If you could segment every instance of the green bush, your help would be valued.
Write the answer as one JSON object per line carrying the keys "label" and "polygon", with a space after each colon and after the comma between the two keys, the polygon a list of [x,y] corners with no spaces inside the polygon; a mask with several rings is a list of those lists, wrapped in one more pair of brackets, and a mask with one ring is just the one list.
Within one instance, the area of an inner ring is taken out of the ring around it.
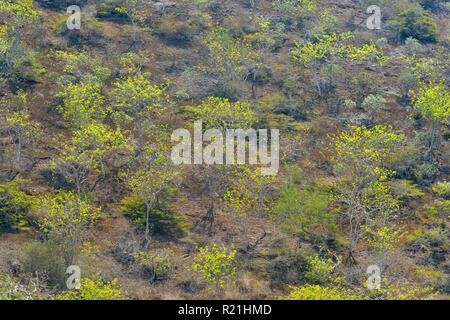
{"label": "green bush", "polygon": [[65,271],[68,266],[64,266],[64,261],[63,256],[59,248],[49,243],[32,242],[26,245],[23,252],[23,271],[32,275],[38,275],[41,281],[45,281],[48,286],[61,289],[64,288],[66,276]]}
{"label": "green bush", "polygon": [[439,29],[433,20],[433,19],[422,14],[420,14],[413,10],[404,10],[399,13],[394,19],[394,23],[399,29],[400,34],[403,39],[410,37],[412,37],[420,41],[427,42],[437,42],[438,39]]}
{"label": "green bush", "polygon": [[11,75],[16,79],[20,81],[22,80],[32,82],[39,82],[42,80],[42,76],[46,71],[43,66],[35,56],[35,53],[31,52],[18,61]]}
{"label": "green bush", "polygon": [[19,185],[26,181],[22,180],[17,180],[4,184],[0,184],[0,229],[13,230],[22,230],[27,229],[28,221],[27,213],[29,209],[33,204],[33,198],[20,190]]}
{"label": "green bush", "polygon": [[[151,234],[160,234],[179,233],[184,230],[183,222],[181,217],[175,216],[170,205],[161,201],[156,204],[150,211],[149,216]],[[125,198],[122,202],[122,206],[121,208],[125,215],[131,219],[140,229],[144,230],[145,226],[146,207],[143,201],[138,197],[133,195]]]}
{"label": "green bush", "polygon": [[412,73],[406,72],[408,73],[403,73],[399,76],[398,83],[399,86],[404,96],[407,96],[411,90],[413,90],[418,86],[419,82],[418,78]]}
{"label": "green bush", "polygon": [[55,297],[58,300],[126,300],[125,294],[122,290],[121,286],[117,284],[118,279],[114,279],[111,281],[105,281],[101,279],[97,276],[98,277],[86,278],[81,279],[80,290],[65,291]]}

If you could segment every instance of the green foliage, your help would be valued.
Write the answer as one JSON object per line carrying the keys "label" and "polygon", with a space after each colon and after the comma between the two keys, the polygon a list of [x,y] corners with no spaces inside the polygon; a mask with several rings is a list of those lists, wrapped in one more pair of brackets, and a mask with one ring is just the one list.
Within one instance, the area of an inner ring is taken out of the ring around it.
{"label": "green foliage", "polygon": [[339,58],[344,58],[353,61],[363,61],[372,57],[376,57],[381,66],[386,60],[384,57],[383,50],[376,47],[374,43],[365,44],[359,48],[349,42],[355,37],[351,31],[345,33],[338,33],[324,34],[316,37],[315,41],[311,41],[302,43],[296,43],[296,49],[292,50],[293,61],[298,65],[309,68],[313,76],[313,81],[318,90],[319,96],[322,96],[322,89],[319,80],[319,71],[323,70],[323,66],[328,66],[329,74],[331,86],[335,87],[334,70],[333,66]]}
{"label": "green foliage", "polygon": [[[292,187],[288,187],[282,190],[280,199],[274,204],[273,211],[275,214],[274,220],[279,223],[281,227],[290,233],[297,235],[309,234],[317,232],[326,236],[330,234],[336,226],[335,223],[336,211],[330,208],[328,200],[329,194],[311,187],[307,187],[302,190]],[[320,231],[315,231],[318,227]]]}
{"label": "green foliage", "polygon": [[346,261],[353,262],[352,249],[365,233],[367,227],[381,226],[394,216],[399,209],[399,200],[391,192],[391,187],[385,180],[394,173],[384,167],[396,157],[396,153],[405,141],[405,136],[394,132],[391,127],[377,126],[371,129],[367,129],[363,127],[351,127],[349,132],[342,132],[334,138],[334,154],[332,158],[335,164],[334,171],[341,176],[333,185],[331,200],[342,207],[342,213],[349,223],[349,254]]}
{"label": "green foliage", "polygon": [[[164,201],[158,201],[149,211],[149,227],[153,235],[154,234],[166,234],[183,231],[185,228],[182,218],[174,214],[171,206]],[[130,217],[131,220],[142,229],[145,229],[146,213],[146,204],[140,197],[134,194],[123,199],[121,209],[126,216]]]}
{"label": "green foliage", "polygon": [[175,253],[169,249],[156,249],[158,250],[140,251],[134,253],[134,257],[137,264],[143,268],[144,273],[150,273],[151,281],[168,279],[175,269],[174,260]]}
{"label": "green foliage", "polygon": [[433,202],[424,206],[425,211],[425,215],[429,218],[431,218],[431,222],[435,221],[441,223],[442,228],[445,226],[445,222],[449,219],[450,215],[450,185],[447,181],[443,181],[438,183],[432,188],[434,195],[435,193],[436,198]]}
{"label": "green foliage", "polygon": [[414,185],[410,180],[400,180],[396,179],[391,182],[392,192],[395,195],[402,199],[407,198],[415,198],[423,196],[424,194],[418,187],[415,183]]}
{"label": "green foliage", "polygon": [[380,81],[375,79],[368,73],[362,72],[356,76],[351,79],[350,91],[355,102],[359,107],[366,97],[370,95],[378,95],[381,91],[381,85]]}
{"label": "green foliage", "polygon": [[202,102],[199,106],[188,106],[184,107],[185,112],[189,114],[187,115],[194,120],[202,121],[204,126],[208,128],[228,129],[235,128],[248,129],[255,121],[255,113],[251,108],[249,102],[231,102],[227,99],[212,97],[202,101]]}
{"label": "green foliage", "polygon": [[364,110],[368,112],[372,119],[384,108],[387,101],[380,95],[368,95],[364,100],[361,105]]}
{"label": "green foliage", "polygon": [[411,91],[415,89],[419,84],[419,82],[417,78],[414,74],[410,72],[405,72],[407,73],[403,73],[399,76],[398,83],[398,84],[401,90],[405,96]]}
{"label": "green foliage", "polygon": [[289,300],[428,300],[433,299],[434,293],[432,289],[428,287],[422,287],[416,284],[407,282],[399,283],[395,283],[384,278],[382,278],[382,284],[380,290],[368,290],[365,292],[359,289],[347,288],[341,286],[329,287],[318,285],[313,285],[307,284],[302,287],[290,287],[292,291],[286,299]]}
{"label": "green foliage", "polygon": [[224,290],[227,284],[234,279],[236,273],[235,260],[236,250],[230,250],[225,247],[220,247],[215,244],[213,246],[209,247],[198,248],[199,252],[197,256],[194,259],[191,269],[199,274],[205,283],[216,290],[218,297],[223,299],[224,295]]}
{"label": "green foliage", "polygon": [[433,20],[433,19],[427,16],[420,14],[413,10],[404,10],[394,17],[394,23],[398,28],[400,35],[404,38],[412,37],[421,41],[428,42],[437,42],[439,33],[439,29]]}
{"label": "green foliage", "polygon": [[429,121],[429,127],[427,132],[427,136],[429,145],[429,150],[432,151],[435,145],[436,133],[440,126],[441,125],[446,125],[450,123],[450,92],[443,83],[437,85],[429,84],[428,86],[420,88],[413,98],[414,107],[421,115],[424,118]]}
{"label": "green foliage", "polygon": [[0,26],[0,71],[4,71],[11,72],[15,67],[17,62],[20,58],[23,51],[20,46],[25,29],[33,23],[38,16],[38,12],[33,5],[33,0],[11,1],[13,0],[0,0],[0,15],[2,22]]}
{"label": "green foliage", "polygon": [[103,124],[91,121],[83,128],[73,132],[71,142],[67,143],[58,141],[60,154],[59,157],[50,162],[51,168],[63,175],[67,181],[75,185],[78,195],[81,195],[82,189],[88,180],[89,175],[93,173],[105,175],[105,166],[108,160],[113,160],[117,151],[121,150],[125,151],[130,149],[128,143],[128,139],[124,137],[119,127],[114,130]]}
{"label": "green foliage", "polygon": [[432,122],[439,122],[445,125],[449,123],[450,117],[450,93],[447,89],[443,83],[436,85],[429,84],[429,86],[420,88],[414,97],[414,103],[415,109],[421,113],[423,117]]}
{"label": "green foliage", "polygon": [[405,45],[409,48],[410,52],[412,53],[416,51],[420,51],[423,47],[422,46],[418,40],[412,37],[407,37],[405,41]]}
{"label": "green foliage", "polygon": [[432,300],[435,296],[436,292],[431,288],[426,286],[424,287],[420,286],[417,284],[406,281],[404,282],[395,282],[382,277],[382,284],[380,290],[369,290],[368,297],[373,300]]}
{"label": "green foliage", "polygon": [[4,184],[0,184],[0,227],[5,229],[20,230],[27,230],[28,220],[27,216],[29,209],[33,206],[34,202],[33,197],[20,190],[20,185],[30,181],[22,180],[13,180],[15,181],[8,182]]}
{"label": "green foliage", "polygon": [[4,113],[3,117],[0,120],[1,126],[10,134],[12,142],[15,148],[15,156],[16,168],[19,173],[21,170],[22,150],[25,146],[29,146],[33,140],[40,136],[40,123],[31,119],[31,115],[29,109],[27,94],[20,90],[17,95],[17,105],[13,106],[10,105],[9,108],[4,109],[1,105],[0,112]]}
{"label": "green foliage", "polygon": [[55,195],[48,195],[44,196],[38,200],[38,209],[41,214],[38,220],[38,226],[48,237],[51,241],[57,245],[63,252],[65,261],[68,265],[72,265],[75,261],[78,255],[79,247],[88,231],[95,223],[98,220],[104,216],[100,208],[95,207],[88,202],[80,198],[72,192],[61,192]]}
{"label": "green foliage", "polygon": [[158,201],[160,195],[164,192],[176,190],[177,181],[180,173],[171,160],[170,155],[170,145],[165,138],[153,145],[144,147],[140,155],[139,164],[134,171],[130,170],[123,172],[122,177],[126,185],[134,195],[140,199],[145,205],[145,237],[148,242],[149,239],[151,210]]}
{"label": "green foliage", "polygon": [[408,233],[403,231],[403,228],[398,229],[397,231],[395,227],[385,226],[376,229],[366,228],[367,235],[365,237],[368,245],[371,249],[373,253],[380,255],[385,254],[397,247],[402,240]]}
{"label": "green foliage", "polygon": [[341,261],[340,259],[336,262],[329,258],[327,259],[320,258],[319,255],[314,255],[316,256],[307,257],[306,260],[309,269],[305,272],[305,277],[309,283],[318,284],[326,284],[326,283],[335,281],[337,280],[332,278],[332,275],[336,268],[336,267],[340,265]]}
{"label": "green foliage", "polygon": [[450,182],[446,181],[441,181],[437,183],[435,187],[432,189],[435,194],[442,198],[446,199],[450,199]]}
{"label": "green foliage", "polygon": [[126,297],[122,290],[121,286],[117,284],[118,280],[116,279],[109,281],[105,281],[99,278],[99,275],[97,275],[97,280],[95,277],[91,278],[82,278],[81,280],[80,289],[71,291],[65,291],[55,297],[58,300],[125,300]]}
{"label": "green foliage", "polygon": [[137,26],[144,23],[151,15],[151,13],[147,2],[143,0],[125,0],[120,3],[120,7],[117,7],[116,10],[118,12],[127,15],[131,22],[133,26],[133,32],[132,39],[134,43],[136,40]]}
{"label": "green foliage", "polygon": [[249,217],[253,215],[259,218],[263,232],[263,239],[266,233],[263,218],[265,213],[269,210],[268,205],[270,193],[269,192],[271,184],[276,180],[274,176],[261,175],[260,168],[243,167],[236,169],[236,175],[231,185],[226,191],[223,197],[223,201],[240,223],[247,243],[247,248],[251,247],[249,236]]}
{"label": "green foliage", "polygon": [[23,271],[27,274],[35,276],[37,275],[48,287],[61,289],[65,288],[66,273],[65,273],[67,266],[64,260],[64,254],[59,246],[53,243],[33,242],[26,244],[22,254],[23,260]]}
{"label": "green foliage", "polygon": [[250,66],[258,68],[261,63],[261,53],[253,48],[252,44],[242,39],[237,39],[227,30],[219,26],[215,26],[207,33],[203,43],[208,47],[209,51],[210,61],[215,71],[224,76],[227,81],[245,81],[250,74]]}
{"label": "green foliage", "polygon": [[72,82],[72,87],[78,82],[83,82],[86,88],[95,88],[100,85],[101,85],[111,76],[111,72],[108,68],[104,66],[102,60],[97,56],[93,56],[84,51],[78,51],[71,52],[61,51],[56,51],[53,56],[59,61],[64,64],[63,71],[64,74],[57,80],[63,87]]}
{"label": "green foliage", "polygon": [[374,175],[379,177],[386,173],[381,167],[394,160],[401,146],[405,143],[406,139],[404,135],[396,133],[392,128],[379,125],[369,129],[362,127],[351,126],[349,132],[342,132],[334,138],[334,148],[335,154],[330,158],[338,163],[336,169],[348,169],[356,176]]}
{"label": "green foliage", "polygon": [[151,83],[142,73],[139,73],[118,81],[114,83],[114,88],[111,93],[117,113],[118,117],[126,122],[133,122],[139,136],[139,147],[142,148],[144,144],[143,137],[147,127],[151,125],[154,120],[166,110],[169,99],[165,93],[167,85],[156,86]]}
{"label": "green foliage", "polygon": [[101,93],[101,88],[99,84],[90,82],[87,83],[81,82],[78,84],[69,83],[56,95],[63,99],[63,105],[58,106],[58,109],[63,112],[64,119],[70,122],[73,127],[77,129],[84,128],[94,119],[101,120],[105,118],[109,110],[104,105],[105,100]]}
{"label": "green foliage", "polygon": [[319,285],[313,285],[307,284],[302,287],[290,287],[292,291],[286,300],[360,300],[363,298],[350,290],[337,287],[336,288],[330,287],[326,287]]}
{"label": "green foliage", "polygon": [[424,229],[420,230],[411,236],[409,240],[411,245],[417,249],[424,250],[430,254],[437,248],[447,251],[450,250],[450,233],[448,229],[443,229],[442,226],[429,229]]}

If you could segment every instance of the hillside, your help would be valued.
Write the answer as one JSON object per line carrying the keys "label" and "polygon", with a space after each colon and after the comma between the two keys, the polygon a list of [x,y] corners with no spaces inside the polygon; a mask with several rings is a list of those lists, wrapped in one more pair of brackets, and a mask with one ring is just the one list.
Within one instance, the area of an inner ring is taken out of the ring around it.
{"label": "hillside", "polygon": [[[147,0],[0,0],[0,299],[137,299],[142,300],[241,299],[338,300],[447,299],[450,293],[449,235],[450,183],[449,1],[445,0],[358,1],[310,0]],[[232,129],[238,138],[225,142]]]}

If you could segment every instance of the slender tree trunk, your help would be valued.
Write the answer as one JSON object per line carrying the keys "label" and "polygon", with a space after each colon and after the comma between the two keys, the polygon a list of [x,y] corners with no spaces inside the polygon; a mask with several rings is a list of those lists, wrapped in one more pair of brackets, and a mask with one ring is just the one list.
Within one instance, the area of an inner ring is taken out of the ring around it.
{"label": "slender tree trunk", "polygon": [[145,240],[147,241],[147,245],[149,241],[149,218],[150,208],[150,204],[148,201],[146,204],[146,219],[145,236]]}
{"label": "slender tree trunk", "polygon": [[22,136],[20,132],[19,132],[17,140],[18,140],[17,144],[16,157],[16,162],[17,170],[20,174],[21,170],[21,156],[22,140]]}

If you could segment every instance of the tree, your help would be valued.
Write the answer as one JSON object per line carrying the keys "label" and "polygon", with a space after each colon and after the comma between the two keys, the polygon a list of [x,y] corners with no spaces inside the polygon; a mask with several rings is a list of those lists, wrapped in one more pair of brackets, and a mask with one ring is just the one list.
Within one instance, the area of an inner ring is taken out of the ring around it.
{"label": "tree", "polygon": [[50,166],[65,177],[70,183],[74,183],[77,190],[77,194],[81,196],[82,187],[88,180],[89,175],[93,173],[105,175],[105,164],[107,160],[113,160],[118,150],[129,150],[128,139],[124,137],[119,127],[114,130],[103,124],[92,121],[87,124],[84,128],[74,131],[70,143],[61,142],[57,148],[60,150],[60,156],[50,162]]}
{"label": "tree", "polygon": [[[225,98],[209,97],[201,102],[198,106],[185,106],[184,109],[189,118],[195,121],[202,121],[202,125],[207,129],[217,129],[223,133],[228,129],[241,129],[245,130],[249,129],[256,120],[256,114],[252,109],[249,102],[231,102]],[[215,219],[215,205],[216,199],[224,193],[228,184],[227,179],[227,175],[228,169],[222,165],[211,165],[204,165],[193,167],[195,178],[199,178],[201,182],[207,186],[207,196],[210,203],[205,219],[209,222],[209,232],[211,232]]]}
{"label": "tree", "polygon": [[15,146],[15,160],[17,172],[21,173],[22,148],[32,143],[32,141],[41,134],[40,129],[40,124],[32,119],[29,110],[27,97],[26,93],[20,91],[17,96],[20,105],[18,110],[12,110],[13,108],[6,110],[4,115],[1,120],[1,124],[9,133],[12,139],[12,142]]}
{"label": "tree", "polygon": [[33,0],[24,0],[20,1],[6,0],[0,0],[0,19],[2,23],[0,26],[0,53],[1,57],[0,64],[4,64],[6,67],[6,71],[11,72],[14,68],[18,59],[16,58],[21,52],[19,46],[25,31],[28,26],[32,25],[35,20],[38,16],[38,12],[33,5]]}
{"label": "tree", "polygon": [[79,253],[79,248],[87,234],[88,230],[94,225],[97,220],[104,216],[100,208],[96,208],[88,202],[80,198],[75,194],[71,192],[61,192],[55,195],[47,195],[37,200],[37,204],[38,210],[41,214],[38,220],[38,227],[47,235],[51,242],[55,243],[62,251],[66,265],[69,266],[74,264]]}
{"label": "tree", "polygon": [[147,1],[141,0],[125,0],[122,4],[122,6],[116,9],[118,12],[126,14],[130,20],[132,24],[133,28],[132,41],[133,39],[132,47],[136,41],[137,25],[145,22],[149,18],[151,14],[149,10],[149,6]]}
{"label": "tree", "polygon": [[350,32],[337,34],[337,33],[319,35],[313,40],[302,43],[296,43],[296,49],[291,51],[294,63],[309,69],[313,76],[313,82],[317,90],[320,97],[322,97],[322,85],[319,76],[321,70],[328,70],[331,88],[335,88],[334,66],[339,58],[344,58],[352,60],[365,60],[372,56],[378,56],[381,60],[382,54],[382,50],[377,49],[373,43],[359,47],[349,44],[349,40],[355,36]]}
{"label": "tree", "polygon": [[391,193],[391,187],[386,182],[388,177],[392,175],[391,171],[385,168],[396,156],[397,151],[405,141],[404,135],[395,133],[390,127],[378,126],[371,129],[352,126],[348,132],[342,132],[335,136],[332,149],[334,154],[331,158],[334,164],[335,171],[340,177],[334,184],[331,198],[333,202],[341,205],[341,213],[346,219],[348,226],[348,239],[349,243],[347,263],[357,262],[353,256],[353,249],[366,232],[366,227],[380,226],[387,222],[398,210],[399,202]]}
{"label": "tree", "polygon": [[104,106],[105,100],[101,92],[101,88],[99,84],[94,82],[86,82],[88,83],[81,82],[77,84],[74,84],[70,82],[64,86],[63,90],[58,93],[58,96],[62,98],[64,104],[57,107],[63,112],[64,119],[70,122],[75,129],[81,129],[86,127],[95,119],[101,121],[106,117],[109,108]]}
{"label": "tree", "polygon": [[429,123],[429,128],[427,134],[429,141],[429,152],[432,152],[435,143],[436,133],[439,129],[440,125],[448,125],[450,118],[450,92],[448,91],[443,83],[435,85],[430,83],[429,85],[421,88],[415,94],[413,99],[414,107]]}
{"label": "tree", "polygon": [[54,57],[64,65],[63,70],[63,75],[58,79],[58,83],[64,88],[68,83],[74,85],[77,83],[82,82],[93,87],[101,87],[105,80],[106,80],[110,77],[111,73],[110,69],[104,66],[103,62],[99,56],[90,55],[85,51],[78,51],[71,52],[61,51],[55,51]]}
{"label": "tree", "polygon": [[200,275],[204,282],[214,288],[219,299],[223,299],[225,295],[225,288],[228,282],[234,278],[236,273],[235,260],[235,256],[237,251],[232,249],[230,250],[225,247],[220,247],[215,244],[213,246],[198,248],[199,252],[192,264],[191,269],[200,274]]}
{"label": "tree", "polygon": [[151,83],[141,72],[114,83],[114,88],[111,93],[119,117],[121,117],[127,122],[133,122],[138,134],[139,148],[143,148],[144,144],[144,135],[146,128],[151,125],[154,119],[167,109],[167,104],[169,99],[165,92],[167,85],[156,86]]}
{"label": "tree", "polygon": [[145,239],[149,244],[150,220],[150,211],[158,200],[159,195],[175,184],[180,173],[176,168],[173,163],[170,156],[170,145],[166,140],[162,139],[153,145],[148,145],[143,148],[134,165],[137,169],[133,171],[131,170],[124,172],[122,178],[129,189],[144,202],[146,207],[145,224]]}
{"label": "tree", "polygon": [[[246,241],[246,248],[249,249],[255,248],[267,235],[265,227],[264,217],[268,210],[267,204],[271,185],[275,180],[275,176],[267,176],[261,175],[259,168],[244,167],[236,169],[235,176],[230,186],[227,190],[223,198],[224,202],[241,225]],[[258,219],[262,230],[262,234],[252,245],[249,235],[249,218],[254,215]]]}
{"label": "tree", "polygon": [[189,118],[196,120],[201,121],[206,128],[211,129],[213,128],[221,130],[232,129],[241,129],[245,130],[251,127],[251,126],[256,120],[255,112],[252,110],[249,102],[243,102],[239,101],[235,102],[231,102],[225,98],[209,97],[201,102],[198,106],[188,106],[184,108],[189,114],[190,112]]}
{"label": "tree", "polygon": [[237,39],[227,30],[219,26],[214,26],[206,35],[203,42],[207,47],[209,51],[209,59],[215,71],[223,76],[228,85],[233,82],[238,82],[240,85],[248,79],[251,67],[258,68],[261,60],[261,54],[254,49],[251,44],[241,39]]}
{"label": "tree", "polygon": [[369,247],[371,251],[376,257],[376,265],[382,268],[381,273],[382,275],[388,267],[392,265],[392,257],[396,255],[396,250],[400,244],[401,240],[409,233],[404,231],[404,228],[397,228],[394,226],[383,226],[375,228],[366,227],[366,233],[365,238]]}

